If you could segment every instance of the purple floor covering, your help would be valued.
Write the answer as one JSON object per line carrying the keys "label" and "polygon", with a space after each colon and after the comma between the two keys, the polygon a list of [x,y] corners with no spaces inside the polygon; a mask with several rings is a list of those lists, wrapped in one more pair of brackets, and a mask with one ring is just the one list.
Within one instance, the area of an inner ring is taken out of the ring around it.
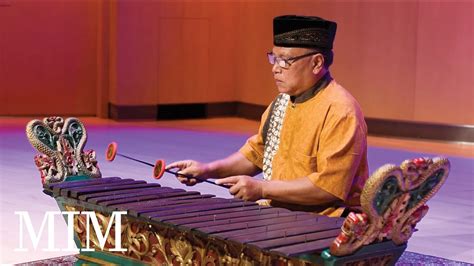
{"label": "purple floor covering", "polygon": [[[129,178],[151,180],[152,171],[150,167],[119,158],[112,163],[105,162],[104,151],[109,141],[117,141],[119,145],[119,152],[153,163],[158,159],[163,159],[167,162],[183,159],[194,159],[202,161],[208,161],[221,158],[237,150],[247,140],[248,134],[226,133],[201,130],[197,131],[145,126],[126,126],[114,125],[93,125],[88,127],[89,141],[85,148],[97,150],[97,155],[103,176],[119,176]],[[72,254],[63,251],[51,252],[30,249],[28,253],[15,251],[19,241],[19,233],[18,217],[13,213],[17,211],[29,211],[34,225],[38,229],[46,211],[57,211],[57,205],[52,199],[41,192],[39,173],[33,162],[33,157],[37,152],[32,149],[25,136],[24,128],[19,126],[4,126],[0,125],[0,199],[1,205],[0,236],[0,263],[18,263],[54,257],[61,257]],[[407,252],[402,258],[401,263],[407,258],[416,258],[418,253],[437,257],[424,256],[435,264],[444,259],[474,263],[474,159],[449,156],[452,170],[446,183],[436,196],[428,202],[430,209],[423,221],[417,225],[418,230],[409,241]],[[401,150],[373,147],[368,149],[370,172],[387,163],[400,164],[403,160],[423,156],[439,156],[444,154],[431,154],[415,153]],[[206,184],[200,184],[191,189],[224,197],[231,197],[226,190]],[[164,186],[183,188],[173,177],[166,174],[159,182]],[[58,235],[65,234],[66,230],[65,224],[58,222],[55,229]],[[66,247],[65,240],[59,239],[56,244],[61,247]],[[45,240],[41,239],[39,245],[47,245]]]}
{"label": "purple floor covering", "polygon": [[[469,263],[450,260],[438,257],[421,254],[407,251],[402,254],[396,264],[397,266],[412,265],[440,265],[461,266],[474,265]],[[75,263],[77,259],[74,255],[59,257],[47,259],[18,264],[20,266],[35,266],[58,265],[71,265]]]}

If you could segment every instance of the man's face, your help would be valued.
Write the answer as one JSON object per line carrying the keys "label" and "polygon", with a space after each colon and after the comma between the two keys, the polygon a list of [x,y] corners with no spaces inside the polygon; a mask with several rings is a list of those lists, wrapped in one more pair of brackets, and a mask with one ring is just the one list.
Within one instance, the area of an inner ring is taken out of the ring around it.
{"label": "man's face", "polygon": [[[287,68],[282,68],[276,62],[271,69],[279,92],[288,94],[291,96],[298,95],[315,84],[315,73],[313,73],[314,63],[312,60],[313,56],[308,56],[295,61],[289,60],[291,65]],[[304,48],[290,48],[274,46],[272,51],[275,56],[284,59],[292,58],[303,55],[311,52],[312,50]]]}

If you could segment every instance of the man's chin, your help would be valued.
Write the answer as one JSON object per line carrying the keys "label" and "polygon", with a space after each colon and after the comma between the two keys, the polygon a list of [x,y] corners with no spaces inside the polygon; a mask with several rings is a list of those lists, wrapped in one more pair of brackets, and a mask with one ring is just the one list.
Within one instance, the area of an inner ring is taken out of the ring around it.
{"label": "man's chin", "polygon": [[278,89],[279,93],[284,93],[288,94],[289,90],[288,88],[277,86],[277,91]]}

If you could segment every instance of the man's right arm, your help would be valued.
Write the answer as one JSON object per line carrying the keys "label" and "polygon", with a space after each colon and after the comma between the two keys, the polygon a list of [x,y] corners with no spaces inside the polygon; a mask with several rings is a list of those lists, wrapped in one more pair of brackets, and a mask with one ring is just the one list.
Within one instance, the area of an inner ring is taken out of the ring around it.
{"label": "man's right arm", "polygon": [[[206,179],[211,178],[215,179],[238,175],[248,175],[252,176],[261,172],[261,169],[256,166],[245,157],[240,152],[236,152],[228,157],[208,163],[201,163],[197,161],[191,160],[178,161],[171,164],[166,167],[168,169],[178,169],[180,174],[203,178]],[[177,176],[178,180],[182,183],[188,185],[194,185],[199,181],[195,179]]]}

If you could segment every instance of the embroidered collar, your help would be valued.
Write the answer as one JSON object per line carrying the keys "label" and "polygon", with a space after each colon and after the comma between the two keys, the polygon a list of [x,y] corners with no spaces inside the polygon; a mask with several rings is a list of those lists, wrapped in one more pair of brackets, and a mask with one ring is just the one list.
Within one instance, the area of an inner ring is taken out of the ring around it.
{"label": "embroidered collar", "polygon": [[332,79],[332,78],[329,72],[327,72],[316,84],[299,95],[297,96],[290,96],[290,99],[293,106],[298,103],[302,103],[314,97],[320,90],[324,88],[329,84]]}

